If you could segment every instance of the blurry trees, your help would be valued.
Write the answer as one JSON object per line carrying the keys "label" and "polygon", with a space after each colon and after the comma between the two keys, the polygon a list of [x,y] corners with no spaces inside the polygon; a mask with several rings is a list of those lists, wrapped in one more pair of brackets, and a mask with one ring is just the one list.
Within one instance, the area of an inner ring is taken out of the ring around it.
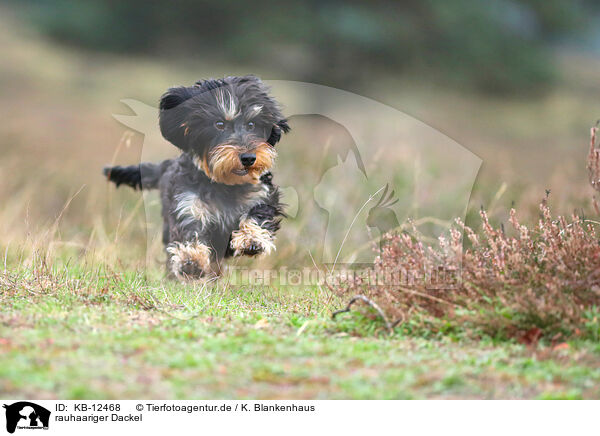
{"label": "blurry trees", "polygon": [[196,59],[207,57],[221,59],[231,63],[273,65],[289,79],[304,80],[341,86],[369,80],[381,73],[416,73],[456,85],[469,84],[481,90],[500,93],[541,90],[553,80],[555,73],[548,50],[549,43],[584,29],[590,22],[596,7],[592,0],[457,0],[353,1],[319,0],[264,1],[244,2],[229,0],[180,0],[171,2],[99,0],[13,0],[13,7],[45,34],[56,40],[88,49],[132,53],[167,54]]}

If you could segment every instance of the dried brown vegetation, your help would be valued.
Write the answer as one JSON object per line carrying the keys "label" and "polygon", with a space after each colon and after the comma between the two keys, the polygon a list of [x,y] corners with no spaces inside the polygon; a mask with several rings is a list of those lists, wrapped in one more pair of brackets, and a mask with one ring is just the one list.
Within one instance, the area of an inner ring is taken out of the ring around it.
{"label": "dried brown vegetation", "polygon": [[[394,271],[396,279],[383,284],[365,280],[365,276],[349,278],[333,289],[342,297],[365,296],[384,312],[385,316],[399,324],[417,324],[442,327],[471,325],[489,334],[504,334],[519,336],[532,329],[541,329],[543,334],[578,333],[587,320],[594,317],[600,302],[600,244],[598,229],[600,222],[576,215],[553,217],[546,197],[540,204],[540,216],[537,224],[528,226],[519,222],[514,208],[510,212],[510,226],[492,224],[484,210],[480,212],[482,228],[475,230],[457,221],[448,238],[440,238],[437,247],[426,247],[415,228],[411,233],[387,234],[381,253],[375,260],[372,276],[387,277]],[[600,151],[596,143],[597,126],[591,130],[591,142],[588,163],[589,178],[593,188],[600,191]]]}

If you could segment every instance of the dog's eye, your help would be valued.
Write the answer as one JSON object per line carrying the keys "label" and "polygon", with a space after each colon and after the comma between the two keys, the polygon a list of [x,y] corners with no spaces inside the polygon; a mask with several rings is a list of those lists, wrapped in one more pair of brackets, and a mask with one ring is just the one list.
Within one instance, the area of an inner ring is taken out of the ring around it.
{"label": "dog's eye", "polygon": [[251,121],[247,123],[247,130],[253,130],[255,126],[255,123]]}
{"label": "dog's eye", "polygon": [[225,123],[222,121],[216,121],[214,125],[215,125],[215,129],[216,128],[219,130],[224,130],[225,128]]}

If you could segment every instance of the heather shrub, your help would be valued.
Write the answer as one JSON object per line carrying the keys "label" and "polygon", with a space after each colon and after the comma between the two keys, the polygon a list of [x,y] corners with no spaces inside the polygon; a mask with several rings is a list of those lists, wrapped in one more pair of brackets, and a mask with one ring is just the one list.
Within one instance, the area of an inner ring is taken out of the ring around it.
{"label": "heather shrub", "polygon": [[[529,226],[519,222],[515,208],[510,211],[510,226],[492,225],[485,210],[480,211],[481,228],[475,230],[457,220],[448,237],[440,238],[436,246],[427,247],[417,230],[387,235],[372,268],[373,276],[389,278],[378,284],[361,276],[352,276],[331,287],[337,294],[349,299],[358,295],[368,304],[379,312],[389,327],[397,325],[425,327],[430,330],[439,331],[470,326],[470,331],[521,337],[535,331],[535,335],[580,334],[595,316],[600,305],[600,242],[598,236],[598,222],[577,216],[553,216],[545,198],[541,203],[539,222]],[[592,188],[600,191],[600,152],[595,142],[597,127],[592,129],[588,168]],[[391,270],[398,275],[389,280]]]}

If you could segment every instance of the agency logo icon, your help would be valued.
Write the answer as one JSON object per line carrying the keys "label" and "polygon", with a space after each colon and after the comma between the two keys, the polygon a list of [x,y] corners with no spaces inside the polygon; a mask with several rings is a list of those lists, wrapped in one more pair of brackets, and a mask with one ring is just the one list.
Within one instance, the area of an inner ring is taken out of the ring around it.
{"label": "agency logo icon", "polygon": [[6,410],[6,429],[10,434],[14,433],[16,429],[48,429],[51,412],[43,407],[31,402],[22,401],[7,405],[2,405]]}

